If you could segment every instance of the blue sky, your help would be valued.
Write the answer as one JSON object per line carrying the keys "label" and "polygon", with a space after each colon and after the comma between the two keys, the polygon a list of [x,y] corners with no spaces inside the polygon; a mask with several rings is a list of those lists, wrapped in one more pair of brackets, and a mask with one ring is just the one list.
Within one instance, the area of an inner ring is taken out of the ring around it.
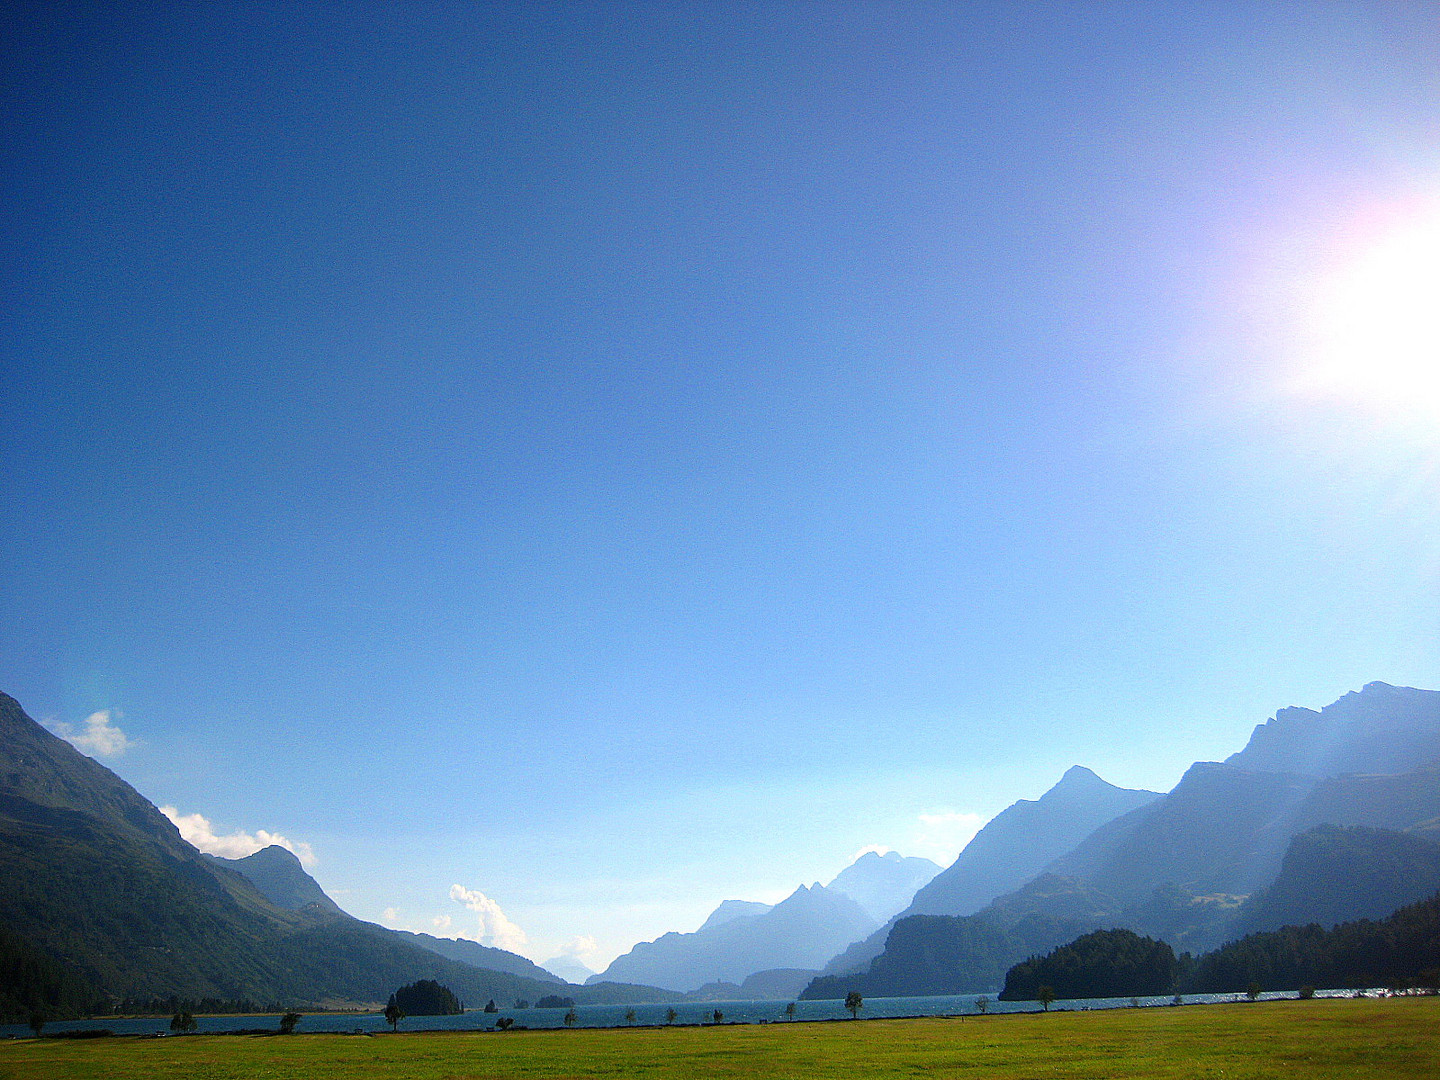
{"label": "blue sky", "polygon": [[[276,834],[313,856],[312,873],[357,916],[503,941],[540,960],[568,947],[596,967],[639,939],[694,926],[723,898],[777,899],[875,845],[946,860],[982,820],[1083,762],[1117,784],[1168,789],[1192,760],[1226,757],[1277,707],[1324,704],[1370,680],[1440,686],[1440,340],[1423,298],[1440,290],[1440,14],[1425,4],[359,4],[12,6],[5,17],[1,477],[0,684],[38,718],[82,740],[148,797],[217,836]],[[1423,283],[1413,312],[1353,301],[1352,268],[1374,264],[1382,299]]]}

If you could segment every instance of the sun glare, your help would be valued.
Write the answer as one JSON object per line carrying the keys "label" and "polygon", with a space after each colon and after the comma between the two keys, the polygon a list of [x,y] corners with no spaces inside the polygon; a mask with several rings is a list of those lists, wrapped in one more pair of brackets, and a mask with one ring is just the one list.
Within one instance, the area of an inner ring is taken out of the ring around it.
{"label": "sun glare", "polygon": [[1302,384],[1306,392],[1389,412],[1422,413],[1426,418],[1440,421],[1440,211],[1440,207],[1424,215],[1411,217],[1364,243],[1322,280],[1310,303]]}

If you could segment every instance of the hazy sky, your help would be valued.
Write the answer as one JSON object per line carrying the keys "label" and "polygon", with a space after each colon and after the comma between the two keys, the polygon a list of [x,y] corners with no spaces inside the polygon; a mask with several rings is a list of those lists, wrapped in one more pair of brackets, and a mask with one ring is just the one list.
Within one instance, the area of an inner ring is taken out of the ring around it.
{"label": "hazy sky", "polygon": [[198,831],[283,835],[341,904],[362,918],[495,940],[542,960],[568,946],[593,966],[666,929],[691,930],[723,898],[778,900],[803,881],[827,880],[871,844],[948,861],[982,820],[1083,762],[1114,783],[1168,790],[1192,760],[1226,757],[1278,706],[1320,706],[1370,680],[1440,687],[1440,5],[1287,3],[344,4],[7,5],[3,20],[3,318],[0,322],[0,686]]}

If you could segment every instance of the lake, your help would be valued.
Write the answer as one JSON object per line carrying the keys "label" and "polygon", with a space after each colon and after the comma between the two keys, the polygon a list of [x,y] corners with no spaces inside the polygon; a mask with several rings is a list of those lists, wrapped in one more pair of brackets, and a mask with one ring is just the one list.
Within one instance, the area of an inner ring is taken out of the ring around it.
{"label": "lake", "polygon": [[[584,1005],[575,1007],[578,1027],[610,1027],[627,1025],[626,1011],[633,1008],[637,1025],[665,1025],[669,1008],[676,1010],[676,1024],[712,1024],[715,1009],[723,1013],[723,1023],[787,1023],[785,1001],[720,1001],[632,1005]],[[987,996],[990,1013],[1032,1012],[1041,1010],[1037,1002],[998,1002],[993,995],[967,995],[865,999],[860,1018],[885,1018],[977,1014],[977,999]],[[408,1017],[400,1022],[399,1031],[489,1030],[501,1016],[513,1017],[516,1027],[563,1028],[567,1008],[526,1008],[487,1013],[475,1011],[448,1017]],[[379,1013],[305,1013],[296,1030],[300,1032],[379,1033],[390,1027]],[[169,1034],[169,1017],[105,1018],[47,1023],[45,1033],[104,1028],[118,1034]],[[1171,1006],[1172,996],[1158,997],[1058,1000],[1050,1006],[1052,1011],[1094,1009]],[[278,1027],[278,1016],[240,1016],[197,1017],[198,1032],[207,1033]],[[848,1020],[851,1016],[840,1000],[796,1001],[796,1021]],[[1187,1005],[1243,1000],[1244,994],[1196,994],[1182,998]],[[31,1033],[26,1025],[0,1025],[0,1037],[28,1037]],[[1294,992],[1262,993],[1264,1000],[1294,997]],[[1317,991],[1317,996],[1350,996],[1354,991]]]}

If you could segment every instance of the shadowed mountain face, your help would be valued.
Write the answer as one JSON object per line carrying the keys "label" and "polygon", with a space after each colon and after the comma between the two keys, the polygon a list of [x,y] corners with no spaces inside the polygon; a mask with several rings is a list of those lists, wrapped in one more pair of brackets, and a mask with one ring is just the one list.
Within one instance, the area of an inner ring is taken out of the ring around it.
{"label": "shadowed mountain face", "polygon": [[1409,834],[1355,826],[1321,825],[1294,838],[1286,852],[1278,878],[1243,907],[1233,933],[1237,937],[1290,925],[1316,923],[1326,928],[1360,919],[1380,920],[1402,907],[1440,893],[1440,844]]}
{"label": "shadowed mountain face", "polygon": [[838,975],[866,970],[872,961],[884,951],[890,931],[899,920],[918,914],[971,915],[1035,877],[1054,859],[1068,852],[1098,827],[1130,811],[1149,805],[1163,796],[1153,792],[1114,787],[1083,766],[1073,766],[1038,800],[1019,800],[996,816],[975,836],[952,864],[917,891],[911,903],[873,934],[831,958],[822,970],[823,976]]}
{"label": "shadowed mountain face", "polygon": [[1075,849],[1049,866],[1050,872],[1096,885],[1123,902],[1139,902],[1161,884],[1172,883],[1192,893],[1247,893],[1273,879],[1291,835],[1282,825],[1312,791],[1315,780],[1282,774],[1258,774],[1214,762],[1193,764],[1171,794],[1102,828]]}
{"label": "shadowed mountain face", "polygon": [[713,918],[694,934],[669,933],[654,941],[637,944],[629,953],[617,958],[602,975],[590,980],[591,984],[601,979],[643,983],[689,992],[715,982],[740,983],[756,972],[778,968],[815,969],[847,944],[872,932],[876,924],[850,897],[817,884],[812,887],[802,886],[787,899],[768,911],[753,915],[740,915],[715,923]]}
{"label": "shadowed mountain face", "polygon": [[423,933],[395,930],[389,930],[392,934],[409,943],[455,961],[484,969],[512,974],[546,982],[559,983],[565,980],[518,954],[465,939],[442,938]]}
{"label": "shadowed mountain face", "polygon": [[[1440,751],[1440,693],[1372,683],[1320,711],[1286,709],[1256,731],[1246,749],[1221,763],[1195,763],[1170,795],[1109,824],[1047,869],[1055,873],[1095,884],[1126,903],[1137,902],[1159,885],[1172,884],[1194,894],[1219,893],[1248,894],[1275,878],[1291,838],[1317,824],[1360,825],[1435,834],[1440,831],[1440,770],[1432,765]],[[1369,774],[1377,765],[1386,767],[1386,775]]]}
{"label": "shadowed mountain face", "polygon": [[[246,878],[275,906],[285,910],[313,914],[345,914],[323,891],[292,852],[277,845],[271,845],[249,856],[233,860],[207,855],[216,864],[237,871]],[[464,939],[439,938],[428,934],[388,929],[390,934],[428,951],[471,966],[551,982],[564,982],[559,977],[517,954]]]}
{"label": "shadowed mountain face", "polygon": [[[14,699],[0,693],[0,881],[0,922],[12,936],[59,962],[105,994],[120,997],[208,997],[287,1003],[381,1003],[399,985],[436,978],[468,1001],[534,999],[554,990],[553,978],[531,978],[461,963],[421,948],[389,930],[350,918],[333,905],[288,853],[276,848],[233,863],[203,855],[183,839],[173,824],[128,784],[31,720]],[[589,987],[575,996],[596,1000],[664,1000],[663,992]],[[265,884],[259,889],[242,870],[255,873]]]}
{"label": "shadowed mountain face", "polygon": [[290,911],[300,911],[313,904],[321,911],[337,913],[341,910],[323,891],[317,882],[306,873],[299,859],[290,851],[277,845],[271,845],[251,855],[238,859],[227,859],[209,855],[216,863],[238,872],[248,879],[264,897],[277,907]]}
{"label": "shadowed mountain face", "polygon": [[915,914],[969,915],[975,913],[997,897],[1018,888],[1107,822],[1162,798],[1157,792],[1116,788],[1085,767],[1074,766],[1038,800],[1019,800],[991,820],[966,847],[952,865],[919,891],[900,917]]}

